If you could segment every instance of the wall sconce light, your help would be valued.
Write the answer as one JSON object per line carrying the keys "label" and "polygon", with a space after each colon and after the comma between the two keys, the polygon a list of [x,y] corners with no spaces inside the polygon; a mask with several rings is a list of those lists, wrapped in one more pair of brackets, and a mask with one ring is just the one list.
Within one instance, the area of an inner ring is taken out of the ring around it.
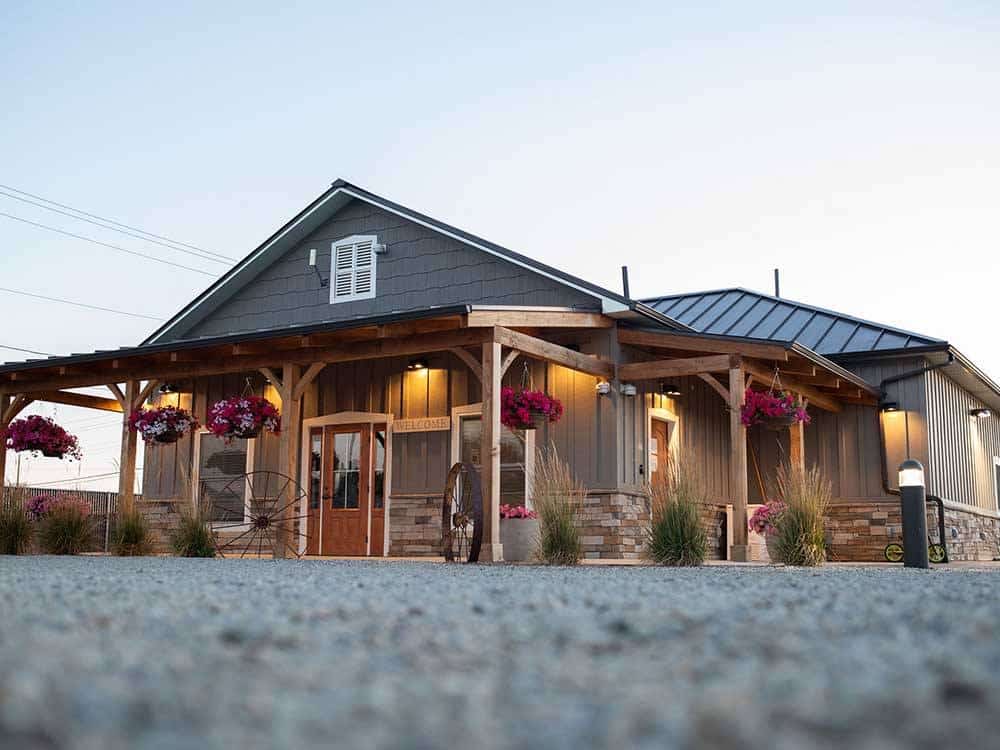
{"label": "wall sconce light", "polygon": [[884,401],[880,403],[880,409],[883,413],[887,413],[899,411],[899,407],[898,402],[894,401]]}
{"label": "wall sconce light", "polygon": [[628,397],[633,397],[637,395],[637,387],[633,384],[621,384],[620,389],[621,394]]}
{"label": "wall sconce light", "polygon": [[992,416],[992,411],[987,408],[976,408],[970,410],[970,416],[979,419],[983,419]]}
{"label": "wall sconce light", "polygon": [[427,369],[428,363],[426,359],[412,359],[407,363],[406,369],[410,371],[418,371]]}
{"label": "wall sconce light", "polygon": [[599,395],[606,395],[610,394],[611,390],[611,386],[609,382],[605,381],[601,381],[596,384],[596,393]]}
{"label": "wall sconce light", "polygon": [[309,251],[309,265],[314,271],[319,280],[320,287],[326,287],[329,281],[328,279],[324,279],[317,266],[317,252],[316,248],[311,248]]}
{"label": "wall sconce light", "polygon": [[660,394],[669,397],[678,397],[682,395],[680,387],[675,384],[660,383]]}
{"label": "wall sconce light", "polygon": [[162,394],[178,393],[178,388],[175,384],[169,383],[163,383],[158,390]]}

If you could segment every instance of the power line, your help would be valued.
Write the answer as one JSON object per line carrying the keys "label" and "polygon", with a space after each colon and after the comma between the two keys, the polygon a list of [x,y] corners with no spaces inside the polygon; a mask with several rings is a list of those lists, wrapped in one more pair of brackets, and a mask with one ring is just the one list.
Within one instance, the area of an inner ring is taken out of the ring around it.
{"label": "power line", "polygon": [[0,195],[7,197],[47,210],[106,229],[118,232],[137,239],[159,245],[174,251],[188,254],[201,259],[229,266],[233,259],[224,260],[169,244],[149,237],[144,236],[81,216],[77,216],[69,212],[15,195],[0,190]]}
{"label": "power line", "polygon": [[44,352],[37,351],[29,349],[11,346],[4,345],[0,345],[0,349],[4,349],[16,351],[26,353],[39,355],[44,356],[58,356],[53,354]]}
{"label": "power line", "polygon": [[168,237],[149,232],[136,227],[81,210],[76,208],[11,186],[0,184],[0,188],[33,198],[74,212],[79,214],[127,229],[181,246],[219,257],[227,261],[234,262],[235,258],[187,243],[174,240]]}
{"label": "power line", "polygon": [[[39,487],[57,484],[80,482],[116,476],[121,472],[117,471],[94,475],[42,482],[35,483],[31,486]],[[136,472],[141,472],[143,467],[136,467]]]}
{"label": "power line", "polygon": [[144,314],[140,314],[109,308],[71,301],[65,299],[0,287],[0,292],[4,292],[54,302],[70,305],[83,308],[114,313],[138,318],[142,318],[161,322],[164,318]]}
{"label": "power line", "polygon": [[82,240],[113,249],[160,263],[211,276],[216,275],[206,271],[159,258],[84,236],[69,232],[9,214],[0,211],[1,216],[67,236]]}

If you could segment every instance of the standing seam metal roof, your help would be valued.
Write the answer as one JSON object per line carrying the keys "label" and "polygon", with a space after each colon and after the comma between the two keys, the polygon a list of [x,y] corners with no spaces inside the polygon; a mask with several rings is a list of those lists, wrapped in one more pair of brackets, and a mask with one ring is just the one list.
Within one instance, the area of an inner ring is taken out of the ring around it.
{"label": "standing seam metal roof", "polygon": [[643,300],[650,307],[698,332],[770,340],[794,341],[822,355],[830,355],[924,347],[947,343],[942,340],[817,307],[740,288],[725,289],[665,296]]}

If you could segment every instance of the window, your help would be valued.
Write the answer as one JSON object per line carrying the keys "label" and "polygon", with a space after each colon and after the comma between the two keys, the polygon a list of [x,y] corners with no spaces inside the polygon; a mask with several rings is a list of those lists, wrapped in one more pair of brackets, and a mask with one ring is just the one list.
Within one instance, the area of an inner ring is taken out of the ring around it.
{"label": "window", "polygon": [[228,446],[223,439],[205,431],[197,433],[195,447],[195,500],[213,522],[237,524],[246,522],[247,487],[238,478],[251,471],[253,464],[252,441],[237,440]]}
{"label": "window", "polygon": [[334,452],[332,509],[358,509],[361,472],[361,432],[356,432],[334,433]]}
{"label": "window", "polygon": [[[500,503],[533,507],[530,491],[534,452],[534,431],[512,431],[502,427],[500,438],[501,472]],[[480,467],[480,442],[482,430],[480,405],[455,409],[457,433],[453,442],[453,460],[471,463]]]}
{"label": "window", "polygon": [[334,242],[332,246],[331,259],[332,264],[330,302],[334,303],[375,298],[376,280],[376,249],[377,237],[373,235],[356,235]]}
{"label": "window", "polygon": [[995,456],[993,460],[994,480],[995,498],[997,510],[1000,510],[1000,457]]}
{"label": "window", "polygon": [[377,510],[384,509],[385,493],[385,472],[386,450],[386,433],[384,429],[375,430],[374,437],[375,457],[374,468],[374,479],[373,508]]}

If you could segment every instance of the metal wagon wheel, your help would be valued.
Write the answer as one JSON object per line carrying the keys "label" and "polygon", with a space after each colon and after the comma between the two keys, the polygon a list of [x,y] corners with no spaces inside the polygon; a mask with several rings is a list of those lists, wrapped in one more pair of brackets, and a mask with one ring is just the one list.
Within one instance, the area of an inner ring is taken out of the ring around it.
{"label": "metal wagon wheel", "polygon": [[[309,537],[304,520],[308,517],[305,501],[307,494],[294,479],[275,471],[253,471],[231,480],[217,496],[221,500],[213,502],[209,510],[213,528],[217,553],[221,556],[271,556],[279,542],[279,532],[284,532],[283,548],[298,558],[304,555],[299,550],[306,550]],[[242,516],[230,503],[223,504],[221,498],[245,498]],[[231,538],[219,538],[219,531],[235,533]]]}
{"label": "metal wagon wheel", "polygon": [[477,562],[481,546],[483,527],[482,493],[478,469],[474,465],[467,463],[456,463],[450,470],[447,478],[442,507],[442,549],[445,559],[450,562]]}

